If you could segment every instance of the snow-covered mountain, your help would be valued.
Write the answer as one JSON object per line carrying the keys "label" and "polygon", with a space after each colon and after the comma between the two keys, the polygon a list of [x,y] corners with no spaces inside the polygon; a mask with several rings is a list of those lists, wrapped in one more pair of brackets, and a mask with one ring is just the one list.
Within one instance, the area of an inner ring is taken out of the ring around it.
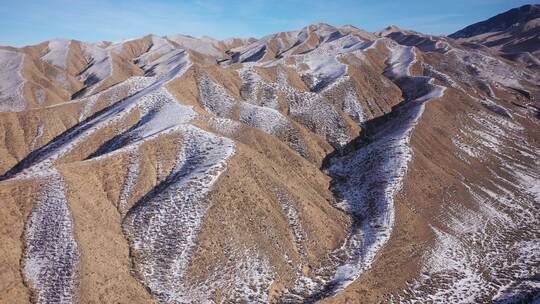
{"label": "snow-covered mountain", "polygon": [[[392,26],[373,34],[350,26],[314,24],[295,31],[272,34],[259,39],[231,39],[224,41],[180,35],[152,36],[117,42],[87,43],[74,40],[53,40],[22,48],[0,47],[0,208],[2,284],[0,302],[13,303],[334,303],[513,303],[538,299],[540,259],[540,103],[540,76],[534,66],[508,60],[498,48],[476,47],[468,39],[491,31],[470,29],[455,38],[428,35]],[[491,21],[489,28],[515,35]]]}

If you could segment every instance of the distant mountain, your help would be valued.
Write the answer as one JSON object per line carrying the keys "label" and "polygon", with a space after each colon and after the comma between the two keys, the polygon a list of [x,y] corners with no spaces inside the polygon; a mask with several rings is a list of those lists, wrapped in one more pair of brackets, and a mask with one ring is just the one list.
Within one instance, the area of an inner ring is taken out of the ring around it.
{"label": "distant mountain", "polygon": [[[538,280],[540,273],[540,73],[500,57],[501,50],[465,40],[504,32],[514,42],[516,32],[494,22],[489,28],[501,30],[458,39],[429,35],[392,26],[373,34],[354,27],[319,23],[254,39],[217,40],[180,35],[161,36],[151,35],[126,41],[93,43],[57,39],[22,48],[0,46],[0,303],[317,303],[515,303],[539,299]],[[531,45],[526,54],[536,53]]]}
{"label": "distant mountain", "polygon": [[524,25],[530,21],[540,17],[540,5],[536,4],[532,5],[525,5],[521,7],[512,9],[483,21],[470,25],[448,36],[455,39],[460,38],[467,38],[486,33],[490,33],[506,31],[514,31],[517,29],[521,29]]}
{"label": "distant mountain", "polygon": [[533,66],[538,66],[540,57],[540,5],[533,4],[515,8],[481,22],[475,23],[448,36],[471,46],[475,44],[491,48],[504,57]]}

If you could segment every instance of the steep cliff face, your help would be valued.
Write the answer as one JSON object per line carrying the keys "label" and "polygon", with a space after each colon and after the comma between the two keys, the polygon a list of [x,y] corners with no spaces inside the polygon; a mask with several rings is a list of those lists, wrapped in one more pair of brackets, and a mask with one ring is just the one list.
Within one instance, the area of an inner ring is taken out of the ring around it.
{"label": "steep cliff face", "polygon": [[539,76],[535,71],[479,49],[472,49],[446,37],[429,36],[393,27],[374,34],[354,28],[315,24],[293,32],[279,33],[258,39],[221,41],[178,35],[166,37],[150,36],[123,42],[91,44],[61,39],[19,49],[0,49],[0,173],[3,283],[0,300],[15,303],[124,302],[137,303],[248,302],[299,303],[321,301],[336,302],[484,302],[533,297],[539,263],[539,148],[538,121]]}

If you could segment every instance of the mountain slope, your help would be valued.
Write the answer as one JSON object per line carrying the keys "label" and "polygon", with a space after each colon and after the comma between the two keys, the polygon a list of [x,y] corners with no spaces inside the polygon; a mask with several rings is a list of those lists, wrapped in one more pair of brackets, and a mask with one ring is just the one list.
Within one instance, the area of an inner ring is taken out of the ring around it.
{"label": "mountain slope", "polygon": [[0,202],[3,278],[0,301],[13,303],[90,302],[171,303],[216,302],[283,303],[408,302],[508,302],[538,297],[536,278],[540,264],[539,197],[540,147],[538,107],[540,77],[533,70],[455,40],[392,27],[372,34],[350,26],[338,27],[317,23],[295,31],[274,34],[258,39],[220,41],[179,35],[160,37],[152,35],[128,41],[91,44],[70,40],[52,40],[35,46],[2,49],[0,89]]}

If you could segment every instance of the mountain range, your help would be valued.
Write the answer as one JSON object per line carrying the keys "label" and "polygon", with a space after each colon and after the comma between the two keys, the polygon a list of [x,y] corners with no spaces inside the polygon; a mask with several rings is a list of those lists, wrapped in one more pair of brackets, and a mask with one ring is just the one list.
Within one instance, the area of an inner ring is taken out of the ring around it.
{"label": "mountain range", "polygon": [[0,303],[530,303],[540,300],[540,5],[526,5],[473,25],[448,36],[435,36],[391,26],[373,34],[351,26],[334,26],[322,23],[259,38],[219,40],[182,35],[150,36],[124,41],[95,43],[58,39],[20,48],[0,46]]}

